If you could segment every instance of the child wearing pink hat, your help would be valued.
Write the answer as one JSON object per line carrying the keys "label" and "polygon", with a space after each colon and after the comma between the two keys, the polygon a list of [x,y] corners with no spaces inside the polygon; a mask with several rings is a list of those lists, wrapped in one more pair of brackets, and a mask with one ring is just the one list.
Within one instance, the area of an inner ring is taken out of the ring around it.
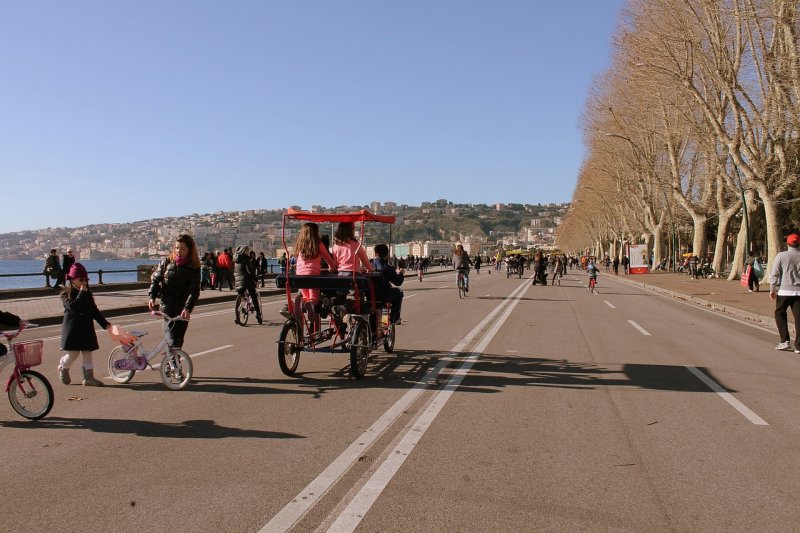
{"label": "child wearing pink hat", "polygon": [[92,352],[99,348],[98,340],[94,328],[94,320],[103,328],[110,331],[112,326],[103,316],[100,312],[89,289],[88,282],[88,274],[82,263],[73,263],[66,277],[68,284],[61,295],[64,308],[64,314],[61,338],[61,349],[67,352],[59,361],[58,369],[60,381],[66,385],[71,383],[69,369],[74,361],[81,355],[83,366],[83,386],[100,386],[104,384],[93,376]]}

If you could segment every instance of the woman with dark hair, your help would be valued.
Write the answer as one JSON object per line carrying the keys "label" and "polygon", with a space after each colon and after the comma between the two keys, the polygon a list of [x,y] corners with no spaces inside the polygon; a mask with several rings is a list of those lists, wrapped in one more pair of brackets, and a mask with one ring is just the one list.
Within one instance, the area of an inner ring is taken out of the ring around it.
{"label": "woman with dark hair", "polygon": [[190,317],[200,293],[200,263],[194,239],[190,235],[182,234],[177,237],[171,255],[159,264],[152,276],[152,281],[149,293],[150,298],[148,304],[151,311],[155,309],[157,299],[161,298],[161,309],[168,317],[173,318],[180,315],[184,320],[175,321],[170,324],[169,333],[169,347],[178,349],[182,347],[185,334]]}

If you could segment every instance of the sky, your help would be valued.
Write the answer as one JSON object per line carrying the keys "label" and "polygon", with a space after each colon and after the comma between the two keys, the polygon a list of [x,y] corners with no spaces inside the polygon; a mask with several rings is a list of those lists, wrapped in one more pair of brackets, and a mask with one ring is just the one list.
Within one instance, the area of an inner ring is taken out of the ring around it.
{"label": "sky", "polygon": [[0,182],[4,191],[0,233],[50,227],[69,227],[222,211],[368,204],[374,201],[414,205],[443,198],[456,203],[548,203],[570,201],[584,153],[580,120],[594,78],[610,65],[611,41],[624,0],[570,0],[558,3],[529,0],[366,0],[230,1],[182,0],[92,1],[0,2]]}

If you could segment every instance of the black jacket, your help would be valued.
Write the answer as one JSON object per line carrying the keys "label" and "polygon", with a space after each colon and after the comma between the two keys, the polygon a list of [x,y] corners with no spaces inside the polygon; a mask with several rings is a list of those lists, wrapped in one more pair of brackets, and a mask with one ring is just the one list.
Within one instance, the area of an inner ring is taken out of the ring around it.
{"label": "black jacket", "polygon": [[381,300],[385,300],[389,298],[389,290],[393,285],[397,286],[402,285],[405,278],[397,272],[397,270],[387,262],[379,258],[374,258],[372,261],[375,271],[381,274],[383,280],[383,284],[376,283],[376,297]]}
{"label": "black jacket", "polygon": [[190,265],[179,266],[169,259],[165,259],[157,267],[151,278],[151,285],[149,293],[150,299],[161,299],[162,311],[170,317],[174,317],[180,314],[183,309],[192,312],[200,293],[200,269]]}
{"label": "black jacket", "polygon": [[74,256],[71,256],[67,254],[63,254],[62,265],[62,269],[65,274],[68,274],[71,266],[75,263],[75,259]]}
{"label": "black jacket", "polygon": [[104,330],[110,325],[102,315],[97,307],[90,291],[81,291],[71,287],[62,294],[62,300],[64,307],[64,313],[61,336],[61,349],[69,351],[93,351],[99,348],[98,342],[93,323],[95,319]]}
{"label": "black jacket", "polygon": [[255,263],[247,253],[238,253],[234,258],[234,268],[235,288],[236,290],[245,289],[255,289],[257,279]]}

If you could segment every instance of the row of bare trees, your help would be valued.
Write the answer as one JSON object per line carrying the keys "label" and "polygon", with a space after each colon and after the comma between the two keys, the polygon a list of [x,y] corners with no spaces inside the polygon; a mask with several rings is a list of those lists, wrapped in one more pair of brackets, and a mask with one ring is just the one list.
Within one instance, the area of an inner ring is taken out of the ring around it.
{"label": "row of bare trees", "polygon": [[[597,79],[586,106],[583,123],[587,153],[580,172],[569,215],[559,229],[559,246],[567,250],[595,249],[617,253],[626,242],[646,242],[658,263],[667,254],[677,228],[691,228],[691,250],[701,257],[714,250],[714,271],[723,272],[723,248],[729,237],[737,242],[730,279],[738,275],[746,252],[746,226],[740,219],[742,212],[764,207],[768,262],[781,250],[782,238],[777,206],[792,199],[800,170],[800,17],[797,0],[628,0],[615,36],[612,66]],[[709,225],[716,228],[715,247],[709,248]]]}

